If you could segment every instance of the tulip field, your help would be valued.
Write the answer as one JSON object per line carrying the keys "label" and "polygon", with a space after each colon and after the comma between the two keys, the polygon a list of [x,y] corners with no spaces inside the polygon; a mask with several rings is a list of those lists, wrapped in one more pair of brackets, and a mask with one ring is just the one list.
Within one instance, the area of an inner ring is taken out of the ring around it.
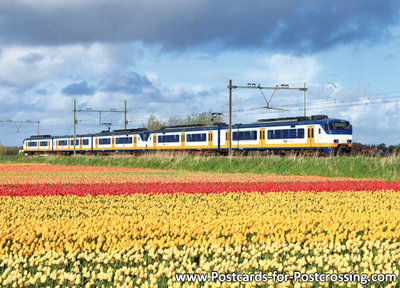
{"label": "tulip field", "polygon": [[[400,265],[400,182],[386,182],[380,179],[335,178],[319,176],[285,176],[270,174],[237,174],[111,167],[68,166],[45,164],[0,164],[0,287],[7,287],[265,287],[400,287],[399,282],[390,280],[385,275],[399,275]],[[256,274],[260,272],[267,274],[278,273],[292,275],[296,271],[309,275],[317,273],[350,275],[354,274],[381,275],[378,282],[374,280],[363,283],[356,281],[265,281],[227,281],[223,273]],[[176,275],[185,273],[210,275],[215,271],[223,275],[210,281],[178,282]]]}

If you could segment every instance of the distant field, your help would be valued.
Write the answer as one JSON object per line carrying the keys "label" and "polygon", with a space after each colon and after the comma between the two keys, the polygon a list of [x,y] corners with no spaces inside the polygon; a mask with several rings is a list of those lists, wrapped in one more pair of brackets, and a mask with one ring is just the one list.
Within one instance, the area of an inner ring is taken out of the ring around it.
{"label": "distant field", "polygon": [[291,175],[316,175],[329,177],[379,178],[388,181],[400,180],[400,157],[393,156],[389,157],[375,157],[375,158],[359,156],[339,157],[327,157],[323,158],[311,157],[281,157],[277,156],[261,157],[211,157],[189,156],[166,154],[149,154],[140,157],[128,156],[113,156],[101,157],[89,156],[67,157],[56,156],[40,157],[28,157],[24,156],[0,157],[0,163],[44,163],[62,165],[75,165],[98,166],[142,168],[163,169],[231,173],[247,173],[268,174]]}

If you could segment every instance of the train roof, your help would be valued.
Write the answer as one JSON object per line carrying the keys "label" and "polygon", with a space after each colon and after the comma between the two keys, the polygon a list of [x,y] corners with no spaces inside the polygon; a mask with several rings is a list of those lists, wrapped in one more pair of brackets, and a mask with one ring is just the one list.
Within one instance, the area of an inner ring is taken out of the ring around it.
{"label": "train roof", "polygon": [[39,139],[50,138],[53,136],[49,135],[33,135],[29,137],[32,139]]}
{"label": "train roof", "polygon": [[289,117],[283,118],[279,118],[261,119],[257,120],[257,123],[274,123],[279,122],[283,123],[288,122],[293,122],[306,121],[313,120],[311,121],[318,120],[327,120],[330,118],[326,115],[313,115],[309,117],[305,116]]}

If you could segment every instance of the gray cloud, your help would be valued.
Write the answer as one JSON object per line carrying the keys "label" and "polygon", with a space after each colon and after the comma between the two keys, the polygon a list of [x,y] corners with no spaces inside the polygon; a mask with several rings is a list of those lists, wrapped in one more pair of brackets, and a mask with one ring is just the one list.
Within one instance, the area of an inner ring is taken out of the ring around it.
{"label": "gray cloud", "polygon": [[143,93],[144,89],[148,89],[152,90],[155,89],[152,84],[146,76],[133,72],[128,72],[124,73],[119,73],[105,78],[101,81],[100,86],[102,91],[113,92],[123,92],[129,94],[136,94]]}
{"label": "gray cloud", "polygon": [[276,1],[254,0],[245,1],[235,0],[224,0],[220,1],[202,0],[183,1],[178,0],[162,1],[117,0],[106,3],[102,1],[83,2],[67,1],[56,6],[46,1],[35,1],[33,5],[11,0],[0,2],[0,32],[4,43],[14,43],[34,45],[56,45],[80,43],[140,41],[150,44],[160,44],[166,49],[179,50],[206,45],[219,48],[256,48],[279,49],[297,53],[311,52],[327,49],[342,43],[352,43],[360,41],[369,41],[374,42],[389,35],[388,29],[393,25],[398,25],[400,2],[395,0],[382,1],[378,0],[365,1],[361,0],[346,1],[342,0],[298,0]]}
{"label": "gray cloud", "polygon": [[95,88],[89,85],[86,81],[83,81],[79,83],[74,83],[69,85],[61,90],[62,93],[68,95],[93,95],[95,92]]}
{"label": "gray cloud", "polygon": [[31,53],[27,55],[20,58],[20,62],[21,61],[26,64],[30,64],[41,61],[44,57],[44,55],[39,53]]}

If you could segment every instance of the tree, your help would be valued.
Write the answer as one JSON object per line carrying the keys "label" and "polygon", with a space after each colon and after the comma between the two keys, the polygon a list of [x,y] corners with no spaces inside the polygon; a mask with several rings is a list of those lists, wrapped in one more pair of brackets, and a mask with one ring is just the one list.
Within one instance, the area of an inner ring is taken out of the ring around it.
{"label": "tree", "polygon": [[192,115],[187,116],[183,123],[186,125],[197,125],[202,124],[208,126],[212,125],[217,122],[221,122],[222,120],[222,116],[220,115],[213,117],[213,113],[210,109],[209,112],[195,113],[190,114]]}
{"label": "tree", "polygon": [[147,123],[147,125],[145,125],[148,130],[157,130],[161,129],[161,127],[165,126],[165,123],[158,119],[156,115],[155,114],[151,114],[148,118]]}
{"label": "tree", "polygon": [[6,155],[7,149],[6,147],[0,144],[0,155]]}
{"label": "tree", "polygon": [[168,126],[173,126],[184,125],[183,123],[184,121],[176,116],[177,115],[171,115],[168,120],[167,123]]}

